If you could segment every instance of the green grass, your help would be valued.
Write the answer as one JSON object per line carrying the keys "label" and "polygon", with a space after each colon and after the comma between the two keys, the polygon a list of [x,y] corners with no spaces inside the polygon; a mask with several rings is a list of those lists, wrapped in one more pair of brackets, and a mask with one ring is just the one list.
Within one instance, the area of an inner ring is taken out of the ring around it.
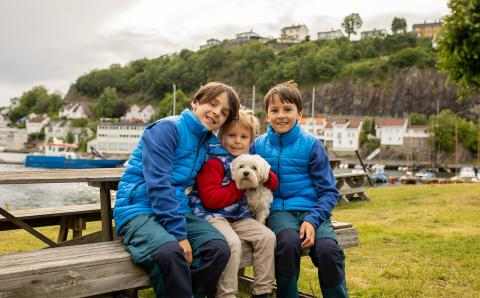
{"label": "green grass", "polygon": [[[360,246],[346,250],[347,281],[351,297],[480,297],[480,184],[458,184],[453,185],[404,186],[371,189],[367,192],[371,201],[355,202],[338,206],[334,212],[334,219],[353,223],[359,232]],[[17,251],[23,251],[44,247],[41,242],[34,239],[22,231],[0,232],[0,254]],[[318,283],[315,269],[308,258],[303,258],[300,288],[305,292],[320,296]],[[49,227],[40,229],[55,239],[57,229]],[[154,297],[150,289],[142,292],[141,297]],[[88,224],[89,231],[99,229],[98,223]]]}

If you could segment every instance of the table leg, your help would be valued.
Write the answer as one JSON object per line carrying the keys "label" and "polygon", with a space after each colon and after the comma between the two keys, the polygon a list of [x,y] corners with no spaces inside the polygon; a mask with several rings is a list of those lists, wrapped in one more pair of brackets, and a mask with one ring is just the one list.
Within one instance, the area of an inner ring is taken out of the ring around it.
{"label": "table leg", "polygon": [[112,241],[113,239],[112,213],[111,202],[111,198],[109,184],[108,182],[102,182],[100,186],[100,203],[101,207],[102,229],[102,235],[103,233],[102,240],[105,241]]}
{"label": "table leg", "polygon": [[57,245],[56,243],[39,232],[37,231],[32,227],[14,216],[7,211],[2,208],[0,208],[0,215],[4,216],[7,219],[14,224],[25,230],[31,234],[51,247],[56,247]]}

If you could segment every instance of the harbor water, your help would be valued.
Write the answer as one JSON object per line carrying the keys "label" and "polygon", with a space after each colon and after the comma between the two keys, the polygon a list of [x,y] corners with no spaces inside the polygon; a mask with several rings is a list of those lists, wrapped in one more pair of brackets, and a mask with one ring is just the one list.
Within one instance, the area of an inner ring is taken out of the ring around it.
{"label": "harbor water", "polygon": [[[87,204],[99,202],[99,188],[91,187],[86,183],[51,183],[49,184],[34,184],[0,185],[0,206],[9,210],[36,208],[47,207],[55,207],[80,204]],[[36,170],[27,168],[19,164],[0,164],[0,171],[21,171]]]}

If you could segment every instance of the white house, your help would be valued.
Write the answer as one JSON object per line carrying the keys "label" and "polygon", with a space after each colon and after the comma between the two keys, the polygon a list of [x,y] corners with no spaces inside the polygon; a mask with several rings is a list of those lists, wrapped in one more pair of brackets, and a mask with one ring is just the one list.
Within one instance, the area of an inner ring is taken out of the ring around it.
{"label": "white house", "polygon": [[380,139],[380,145],[403,145],[403,140],[407,131],[407,127],[408,121],[407,119],[397,118],[375,118],[375,123],[376,137]]}
{"label": "white house", "polygon": [[143,133],[145,124],[140,121],[133,122],[117,121],[103,118],[97,126],[97,137],[93,140],[89,142],[87,150],[90,152],[93,146],[99,153],[122,155],[129,155],[137,145]]}
{"label": "white house", "polygon": [[374,30],[369,30],[361,32],[361,39],[370,38],[383,38],[387,36],[387,31],[384,29],[372,29]]}
{"label": "white house", "polygon": [[317,35],[317,40],[332,40],[344,37],[344,36],[343,32],[340,29],[334,30],[333,29],[329,31],[318,32]]}
{"label": "white house", "polygon": [[28,135],[26,129],[21,129],[5,127],[0,127],[0,147],[5,150],[20,150],[24,149],[25,144],[28,140]]}
{"label": "white house", "polygon": [[70,103],[66,105],[62,107],[62,108],[59,112],[59,117],[67,118],[68,119],[79,119],[86,118],[90,115],[90,111],[86,103]]}
{"label": "white house", "polygon": [[51,121],[45,128],[45,140],[54,139],[61,139],[66,141],[68,134],[70,133],[73,135],[75,144],[78,144],[82,133],[82,128],[76,127],[72,127],[70,121],[64,120],[58,121]]}
{"label": "white house", "polygon": [[9,122],[7,116],[3,114],[0,114],[0,128],[4,127],[8,127],[7,126]]}
{"label": "white house", "polygon": [[360,134],[362,126],[362,122],[359,118],[354,118],[350,119],[346,118],[342,120],[337,120],[332,123],[333,146],[332,147],[333,151],[354,151],[359,149],[359,144]]}
{"label": "white house", "polygon": [[26,124],[27,133],[30,134],[28,135],[35,133],[40,133],[43,127],[45,127],[48,123],[50,119],[47,115],[37,115],[33,113],[27,117],[25,124]]}
{"label": "white house", "polygon": [[303,25],[295,25],[284,27],[281,29],[281,33],[279,41],[281,43],[297,43],[301,42],[305,40],[308,34],[308,29],[305,25],[301,24]]}
{"label": "white house", "polygon": [[200,49],[204,49],[218,45],[222,44],[221,43],[221,41],[217,39],[213,38],[206,40],[206,44],[200,46]]}
{"label": "white house", "polygon": [[253,31],[254,30],[249,30],[251,31],[245,32],[237,33],[234,41],[239,43],[246,42],[252,40],[259,40],[263,38],[258,34]]}
{"label": "white house", "polygon": [[129,122],[136,121],[142,121],[143,123],[147,123],[151,121],[155,113],[155,111],[152,105],[138,106],[140,105],[133,104],[135,105],[131,106],[124,116],[123,115],[122,120]]}
{"label": "white house", "polygon": [[360,117],[330,116],[320,116],[313,118],[309,117],[302,119],[301,124],[304,129],[323,141],[326,147],[334,151],[354,151],[359,149],[359,141],[362,124],[363,123]]}

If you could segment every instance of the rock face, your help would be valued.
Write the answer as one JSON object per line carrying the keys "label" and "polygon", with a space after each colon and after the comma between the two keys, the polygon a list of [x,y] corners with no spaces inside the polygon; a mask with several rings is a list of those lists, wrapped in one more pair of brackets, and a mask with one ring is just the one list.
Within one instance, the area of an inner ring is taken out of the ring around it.
{"label": "rock face", "polygon": [[[476,95],[464,102],[458,102],[456,88],[447,82],[444,75],[433,69],[421,69],[412,68],[398,73],[381,82],[344,80],[319,85],[316,90],[315,101],[315,109],[317,113],[381,116],[402,117],[414,112],[425,114],[435,114],[437,109],[437,101],[439,110],[448,109],[458,112],[463,116],[475,119],[478,115],[475,106],[480,104],[480,96]],[[305,106],[307,113],[311,106],[310,102],[311,92],[306,91],[304,95],[306,102]]]}

